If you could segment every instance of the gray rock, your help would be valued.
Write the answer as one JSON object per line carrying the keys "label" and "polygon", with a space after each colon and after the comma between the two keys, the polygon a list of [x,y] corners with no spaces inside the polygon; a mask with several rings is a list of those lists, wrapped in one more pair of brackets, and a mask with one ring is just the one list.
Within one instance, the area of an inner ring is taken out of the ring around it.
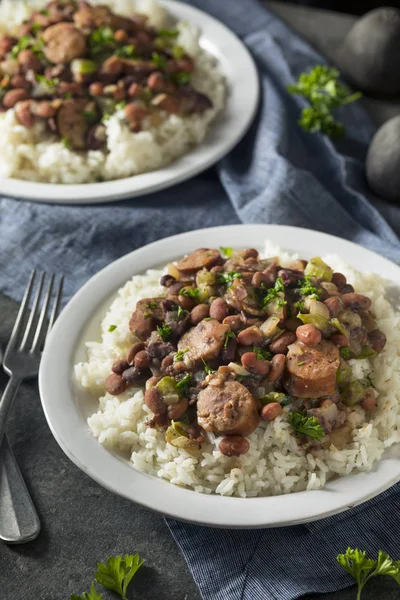
{"label": "gray rock", "polygon": [[384,7],[371,11],[358,20],[347,34],[337,56],[336,64],[346,78],[355,86],[363,91],[383,96],[389,96],[400,93],[400,10],[396,8]]}
{"label": "gray rock", "polygon": [[391,119],[382,125],[374,136],[369,148],[366,161],[366,173],[368,182],[373,191],[387,200],[396,201],[400,201],[400,115]]}

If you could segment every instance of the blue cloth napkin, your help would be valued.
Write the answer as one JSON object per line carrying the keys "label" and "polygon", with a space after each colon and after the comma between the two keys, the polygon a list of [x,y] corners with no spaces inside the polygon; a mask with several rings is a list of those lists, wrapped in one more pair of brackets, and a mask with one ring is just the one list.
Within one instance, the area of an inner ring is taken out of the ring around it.
{"label": "blue cloth napkin", "polygon": [[[259,69],[262,87],[260,109],[253,125],[243,141],[217,167],[192,180],[154,195],[110,205],[74,207],[28,203],[6,198],[0,199],[0,290],[20,300],[29,270],[34,266],[66,273],[66,296],[71,295],[95,272],[118,257],[150,241],[191,229],[230,223],[279,223],[311,228],[344,237],[372,249],[400,263],[400,209],[386,204],[371,194],[366,185],[363,170],[363,159],[374,128],[360,104],[348,105],[339,114],[347,129],[346,139],[334,144],[327,138],[303,133],[296,124],[304,101],[288,94],[285,89],[300,73],[324,61],[318,54],[255,0],[188,0],[194,5],[215,15],[239,35],[251,51]],[[350,585],[353,580],[335,564],[335,556],[349,546],[358,546],[374,554],[381,548],[400,559],[400,529],[398,521],[400,506],[400,489],[399,484],[376,499],[350,512],[312,524],[271,530],[249,531],[216,530],[168,521],[169,526],[182,551],[205,600],[290,600],[307,593],[332,591]],[[389,216],[392,228],[382,215]]]}

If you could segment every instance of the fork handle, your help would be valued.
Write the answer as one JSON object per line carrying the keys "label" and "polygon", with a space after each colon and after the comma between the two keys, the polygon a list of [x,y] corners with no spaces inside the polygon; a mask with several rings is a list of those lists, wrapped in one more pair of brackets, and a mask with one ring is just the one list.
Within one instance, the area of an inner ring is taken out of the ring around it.
{"label": "fork handle", "polygon": [[0,539],[8,544],[20,544],[28,542],[36,538],[40,531],[40,521],[28,490],[19,469],[8,441],[7,436],[4,436],[3,441],[0,447]]}
{"label": "fork handle", "polygon": [[14,399],[17,393],[21,383],[22,379],[19,377],[12,375],[11,376],[0,401],[0,448],[3,439],[6,427],[6,421]]}

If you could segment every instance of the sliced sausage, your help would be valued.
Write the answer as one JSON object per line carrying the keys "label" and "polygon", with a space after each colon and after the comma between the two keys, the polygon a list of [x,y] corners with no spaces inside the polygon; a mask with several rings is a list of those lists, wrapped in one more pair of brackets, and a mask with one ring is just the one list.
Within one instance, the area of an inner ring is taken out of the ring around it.
{"label": "sliced sausage", "polygon": [[221,387],[209,386],[200,392],[198,397],[197,406],[198,423],[207,431],[211,431],[218,434],[248,436],[257,428],[260,422],[260,418],[258,410],[257,402],[245,386],[237,381],[231,380],[226,380]]}
{"label": "sliced sausage", "polygon": [[207,321],[202,321],[195,327],[191,329],[182,337],[178,343],[178,349],[181,350],[189,349],[186,354],[189,359],[193,361],[207,361],[217,358],[224,344],[226,334],[229,330],[229,326],[220,323],[214,319]]}
{"label": "sliced sausage", "polygon": [[285,383],[285,387],[291,395],[303,398],[315,398],[334,394],[336,387],[336,375],[340,362],[339,349],[330,341],[322,340],[320,343],[312,347],[303,345],[298,341],[289,346],[286,364],[288,372],[288,377]]}
{"label": "sliced sausage", "polygon": [[77,58],[83,57],[87,49],[85,36],[71,24],[66,22],[53,25],[45,30],[42,37],[45,44],[44,53],[47,59],[54,64],[59,64],[68,63]]}
{"label": "sliced sausage", "polygon": [[146,340],[150,335],[152,331],[156,329],[158,323],[162,321],[164,317],[164,313],[162,304],[164,300],[163,298],[147,298],[137,302],[135,310],[132,315],[129,322],[129,327],[131,332],[142,340]]}
{"label": "sliced sausage", "polygon": [[86,148],[86,136],[89,126],[86,118],[83,112],[87,101],[83,99],[68,99],[64,101],[57,114],[57,125],[60,136],[67,139],[71,147],[76,150],[82,150]]}
{"label": "sliced sausage", "polygon": [[184,273],[190,272],[197,271],[203,268],[209,269],[213,266],[220,262],[221,257],[217,249],[208,249],[202,248],[196,250],[192,253],[186,256],[179,261],[176,266],[178,270]]}

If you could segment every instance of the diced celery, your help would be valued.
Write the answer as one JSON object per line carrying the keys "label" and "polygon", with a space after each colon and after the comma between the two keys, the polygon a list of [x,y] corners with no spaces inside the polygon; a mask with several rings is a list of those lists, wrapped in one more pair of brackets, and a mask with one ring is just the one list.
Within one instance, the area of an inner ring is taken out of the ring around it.
{"label": "diced celery", "polygon": [[366,358],[371,358],[376,356],[377,354],[370,345],[363,345],[361,349],[361,353],[355,358],[359,359]]}
{"label": "diced celery", "polygon": [[270,392],[260,399],[261,404],[264,406],[269,403],[277,402],[283,406],[285,406],[291,403],[292,402],[292,398],[283,393],[277,392]]}
{"label": "diced celery", "polygon": [[351,376],[352,372],[351,368],[345,360],[341,359],[339,367],[337,372],[336,379],[339,386],[340,387],[347,383]]}
{"label": "diced celery", "polygon": [[165,376],[157,383],[156,387],[160,392],[163,396],[167,396],[177,394],[175,395],[179,395],[177,386],[176,382],[173,378],[169,376]]}
{"label": "diced celery", "polygon": [[337,318],[333,318],[330,322],[341,334],[348,338],[349,336],[349,332],[342,322]]}
{"label": "diced celery", "polygon": [[331,330],[331,326],[329,320],[319,315],[315,315],[298,313],[297,317],[305,324],[312,324],[325,334],[329,334]]}
{"label": "diced celery", "polygon": [[83,74],[83,75],[96,73],[97,69],[97,66],[95,62],[91,60],[83,59],[74,59],[71,63],[70,67],[73,74]]}
{"label": "diced celery", "polygon": [[313,257],[308,263],[305,269],[305,275],[310,275],[315,277],[321,280],[331,282],[333,273],[333,270],[319,257]]}
{"label": "diced celery", "polygon": [[196,284],[198,287],[202,285],[212,286],[216,284],[216,275],[206,269],[202,269],[197,273],[196,278]]}
{"label": "diced celery", "polygon": [[352,380],[348,385],[342,393],[342,397],[344,404],[350,407],[354,406],[360,402],[364,396],[365,389],[361,383],[357,380]]}
{"label": "diced celery", "polygon": [[187,452],[193,456],[197,456],[200,448],[198,443],[193,440],[189,439],[187,431],[183,428],[180,422],[172,421],[166,432],[165,439],[167,443],[169,443],[175,447],[184,449]]}

